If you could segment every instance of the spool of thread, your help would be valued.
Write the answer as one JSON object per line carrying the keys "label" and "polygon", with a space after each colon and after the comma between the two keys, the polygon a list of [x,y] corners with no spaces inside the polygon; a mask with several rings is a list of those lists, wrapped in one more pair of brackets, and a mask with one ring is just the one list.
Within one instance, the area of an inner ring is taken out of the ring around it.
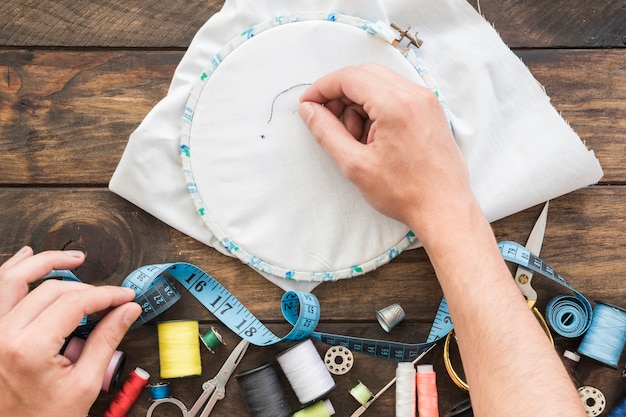
{"label": "spool of thread", "polygon": [[317,402],[293,414],[293,417],[329,417],[335,414],[335,410],[330,400],[326,399]]}
{"label": "spool of thread", "polygon": [[106,410],[103,415],[103,417],[124,417],[138,398],[142,391],[146,386],[150,377],[149,373],[141,368],[137,368],[131,372],[119,391],[118,391]]}
{"label": "spool of thread", "polygon": [[306,404],[322,398],[336,386],[332,376],[329,372],[324,362],[317,351],[313,343],[310,339],[306,339],[280,353],[276,358],[279,364],[301,404]]}
{"label": "spool of thread", "polygon": [[[101,389],[106,392],[110,392],[113,391],[120,379],[122,371],[126,358],[126,353],[116,350],[113,354],[105,372]],[[61,354],[74,363],[78,360],[85,344],[86,340],[77,336],[73,336],[66,344]]]}
{"label": "spool of thread", "polygon": [[217,330],[211,325],[210,330],[205,333],[200,335],[200,338],[203,343],[211,353],[215,353],[216,349],[225,344],[224,340]]}
{"label": "spool of thread", "polygon": [[590,318],[585,307],[578,298],[571,296],[558,296],[551,299],[547,304],[545,312],[547,322],[554,331],[563,337],[574,338],[581,336],[589,329]]}
{"label": "spool of thread", "polygon": [[577,353],[567,350],[565,350],[562,356],[562,361],[572,381],[576,388],[580,386],[578,379],[577,368],[581,357]]}
{"label": "spool of thread", "polygon": [[416,382],[417,401],[418,411],[418,415],[421,417],[439,417],[438,404],[438,396],[436,382],[436,374],[431,364],[417,365]]}
{"label": "spool of thread", "polygon": [[396,373],[396,417],[416,417],[416,372],[412,363],[408,362],[401,362],[397,364]]}
{"label": "spool of thread", "polygon": [[578,349],[578,353],[598,361],[616,369],[626,341],[626,311],[622,308],[599,302],[597,302],[593,314],[591,325],[585,335]]}
{"label": "spool of thread", "polygon": [[372,392],[360,381],[358,381],[358,384],[349,390],[350,394],[362,405],[365,405],[373,396]]}
{"label": "spool of thread", "polygon": [[287,417],[291,416],[291,411],[277,372],[272,363],[266,363],[256,368],[236,374],[235,376],[245,401],[248,410],[251,417]]}
{"label": "spool of thread", "polygon": [[607,415],[607,417],[626,417],[626,397],[624,397],[620,402],[611,409]]}
{"label": "spool of thread", "polygon": [[170,397],[170,388],[169,383],[165,382],[160,382],[150,386],[149,390],[151,395],[152,400],[154,401]]}
{"label": "spool of thread", "polygon": [[161,377],[165,379],[195,376],[200,376],[202,372],[200,352],[200,344],[198,338],[199,330],[197,321],[181,321],[171,321],[161,322],[157,324],[159,347],[160,373]]}

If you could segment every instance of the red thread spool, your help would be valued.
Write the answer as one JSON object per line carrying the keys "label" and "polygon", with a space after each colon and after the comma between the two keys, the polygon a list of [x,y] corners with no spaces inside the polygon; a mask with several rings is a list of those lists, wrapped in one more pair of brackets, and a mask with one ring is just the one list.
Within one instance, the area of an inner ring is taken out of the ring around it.
{"label": "red thread spool", "polygon": [[124,417],[128,412],[148,383],[150,376],[148,372],[138,367],[129,374],[121,389],[117,393],[107,409],[103,415],[103,417]]}
{"label": "red thread spool", "polygon": [[438,406],[438,397],[436,383],[436,376],[432,365],[417,365],[416,384],[418,411],[418,415],[421,417],[439,417]]}

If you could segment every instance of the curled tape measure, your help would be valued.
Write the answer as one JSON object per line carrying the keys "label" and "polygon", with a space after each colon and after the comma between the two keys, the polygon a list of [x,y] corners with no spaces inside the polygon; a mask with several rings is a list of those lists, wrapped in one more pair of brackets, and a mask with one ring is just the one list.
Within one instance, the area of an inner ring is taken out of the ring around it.
{"label": "curled tape measure", "polygon": [[[380,340],[360,338],[314,331],[320,319],[320,307],[318,299],[313,294],[295,291],[286,291],[281,300],[281,309],[285,319],[294,327],[283,337],[276,336],[235,297],[210,275],[194,265],[186,263],[170,263],[144,266],[134,271],[123,281],[122,286],[134,289],[137,295],[135,300],[142,308],[142,313],[133,326],[137,327],[156,317],[166,310],[180,299],[180,294],[170,279],[171,278],[188,290],[197,300],[225,325],[242,338],[257,346],[267,346],[283,342],[296,341],[311,337],[333,346],[342,346],[354,351],[397,362],[407,362],[413,360],[437,341],[445,337],[453,328],[445,297],[441,301],[426,342],[411,344]],[[501,242],[498,246],[505,260],[516,263],[549,278],[572,291],[581,302],[588,313],[590,323],[592,309],[590,303],[551,268],[521,245],[513,242]],[[74,275],[69,271],[54,271],[46,277],[68,277]]]}
{"label": "curled tape measure", "polygon": [[590,303],[585,297],[569,284],[551,267],[527,249],[519,244],[509,241],[503,241],[498,244],[501,254],[505,260],[514,263],[539,274],[566,288],[571,291],[578,302],[579,313],[577,319],[583,322],[577,325],[579,334],[585,333],[591,324],[593,309]]}

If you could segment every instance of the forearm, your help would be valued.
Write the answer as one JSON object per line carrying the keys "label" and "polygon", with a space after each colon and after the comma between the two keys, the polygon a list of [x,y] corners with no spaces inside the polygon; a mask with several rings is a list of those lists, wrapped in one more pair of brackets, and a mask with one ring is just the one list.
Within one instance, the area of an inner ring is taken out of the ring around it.
{"label": "forearm", "polygon": [[481,214],[477,204],[471,203],[470,207],[453,218],[453,223],[439,224],[437,229],[424,231],[423,241],[448,302],[476,416],[585,416],[583,408],[575,390],[557,354],[516,286],[510,273],[500,254],[490,226]]}

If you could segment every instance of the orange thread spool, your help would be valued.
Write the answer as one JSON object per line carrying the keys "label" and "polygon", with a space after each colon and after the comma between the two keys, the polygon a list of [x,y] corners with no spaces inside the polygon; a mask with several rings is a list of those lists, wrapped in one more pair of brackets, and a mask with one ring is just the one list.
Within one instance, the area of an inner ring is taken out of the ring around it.
{"label": "orange thread spool", "polygon": [[138,398],[142,391],[146,387],[150,377],[149,373],[140,368],[137,368],[131,372],[120,390],[116,394],[106,411],[104,412],[103,417],[124,417]]}
{"label": "orange thread spool", "polygon": [[436,383],[436,376],[432,365],[417,365],[416,383],[418,415],[421,417],[439,417],[438,406],[438,397]]}

